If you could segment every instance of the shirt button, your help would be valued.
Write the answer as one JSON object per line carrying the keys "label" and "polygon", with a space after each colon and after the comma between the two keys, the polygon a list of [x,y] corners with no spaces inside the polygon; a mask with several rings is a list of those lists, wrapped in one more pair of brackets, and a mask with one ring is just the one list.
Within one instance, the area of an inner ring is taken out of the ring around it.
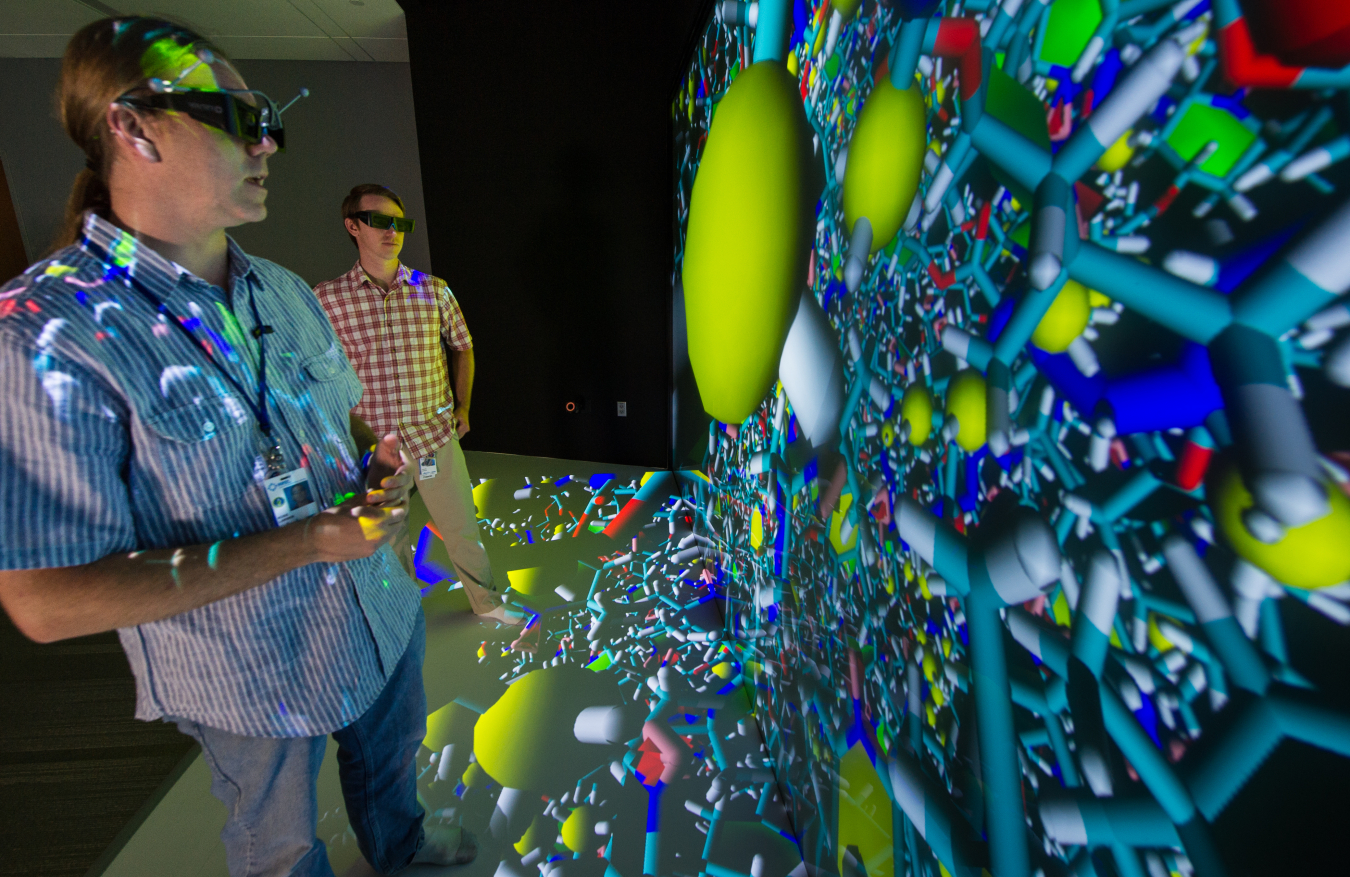
{"label": "shirt button", "polygon": [[213,421],[208,420],[203,422],[202,427],[204,433],[212,433],[215,431],[216,427]]}

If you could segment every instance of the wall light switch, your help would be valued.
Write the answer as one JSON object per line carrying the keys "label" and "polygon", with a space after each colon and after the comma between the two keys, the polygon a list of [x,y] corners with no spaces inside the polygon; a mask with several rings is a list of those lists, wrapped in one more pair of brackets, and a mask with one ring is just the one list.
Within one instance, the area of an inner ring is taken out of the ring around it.
{"label": "wall light switch", "polygon": [[619,401],[617,404],[617,416],[623,417],[627,417],[627,405],[626,401]]}

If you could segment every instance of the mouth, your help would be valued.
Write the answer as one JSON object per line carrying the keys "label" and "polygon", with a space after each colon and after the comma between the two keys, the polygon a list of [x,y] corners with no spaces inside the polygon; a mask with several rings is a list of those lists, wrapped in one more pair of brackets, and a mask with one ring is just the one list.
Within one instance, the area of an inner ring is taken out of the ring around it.
{"label": "mouth", "polygon": [[246,177],[246,182],[255,185],[259,187],[263,187],[267,176],[265,173],[261,175]]}

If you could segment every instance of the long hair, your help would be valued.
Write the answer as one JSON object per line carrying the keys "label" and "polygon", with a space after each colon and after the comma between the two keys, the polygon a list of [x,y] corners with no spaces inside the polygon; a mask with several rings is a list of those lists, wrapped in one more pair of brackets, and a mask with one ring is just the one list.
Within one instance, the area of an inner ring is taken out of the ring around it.
{"label": "long hair", "polygon": [[136,17],[103,18],[84,27],[71,38],[64,53],[57,95],[58,113],[65,132],[85,154],[85,167],[78,172],[69,195],[61,227],[49,253],[78,241],[86,212],[92,211],[107,219],[111,213],[111,199],[108,180],[113,154],[107,122],[108,105],[129,90],[148,87],[151,78],[176,72],[196,46],[208,46],[218,57],[221,53],[209,42],[186,26],[158,18]]}

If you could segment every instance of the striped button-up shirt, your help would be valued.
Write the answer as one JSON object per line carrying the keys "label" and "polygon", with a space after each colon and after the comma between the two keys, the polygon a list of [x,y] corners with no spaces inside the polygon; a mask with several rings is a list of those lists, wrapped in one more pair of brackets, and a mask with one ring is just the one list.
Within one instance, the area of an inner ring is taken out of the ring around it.
{"label": "striped button-up shirt", "polygon": [[454,400],[441,340],[453,350],[469,350],[473,343],[457,301],[443,280],[401,265],[387,293],[369,278],[359,261],[349,272],[314,289],[366,391],[356,412],[381,436],[398,432],[412,459],[432,456],[455,435]]}
{"label": "striped button-up shirt", "polygon": [[[0,569],[32,569],[83,565],[116,553],[213,543],[276,527],[262,484],[266,474],[256,419],[221,370],[256,398],[258,348],[249,296],[253,293],[262,322],[275,330],[265,336],[269,409],[288,469],[305,465],[321,508],[364,488],[348,421],[362,390],[318,302],[300,277],[266,260],[247,256],[230,240],[228,291],[209,285],[90,213],[81,239],[0,288],[0,494],[6,498],[0,521]],[[419,607],[419,593],[386,545],[368,559],[302,566],[260,586],[167,619],[117,631],[137,682],[136,718],[181,717],[241,735],[283,737],[324,735],[356,720],[377,698],[408,644]],[[131,279],[165,302],[172,316],[162,315]],[[187,337],[167,320],[178,319],[197,340]]]}

